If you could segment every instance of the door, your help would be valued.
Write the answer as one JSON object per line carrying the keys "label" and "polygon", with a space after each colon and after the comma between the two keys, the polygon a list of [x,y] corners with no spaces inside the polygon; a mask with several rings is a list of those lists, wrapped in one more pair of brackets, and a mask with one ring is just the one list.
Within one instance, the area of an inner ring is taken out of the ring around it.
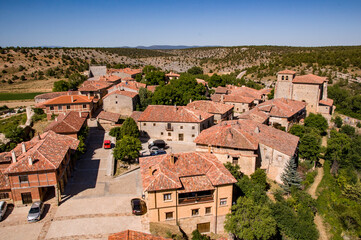
{"label": "door", "polygon": [[184,134],[179,134],[179,141],[184,141]]}
{"label": "door", "polygon": [[201,233],[206,233],[210,232],[210,222],[206,222],[208,223],[203,223],[197,224],[197,230]]}
{"label": "door", "polygon": [[32,197],[30,192],[26,193],[21,193],[22,200],[23,204],[28,204],[32,203]]}

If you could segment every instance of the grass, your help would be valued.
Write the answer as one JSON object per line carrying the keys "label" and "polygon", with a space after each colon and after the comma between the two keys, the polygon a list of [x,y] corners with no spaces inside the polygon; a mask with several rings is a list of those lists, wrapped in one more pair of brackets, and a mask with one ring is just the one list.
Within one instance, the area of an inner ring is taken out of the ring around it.
{"label": "grass", "polygon": [[42,94],[42,92],[37,92],[33,93],[0,93],[0,101],[15,100],[25,100],[32,99],[36,96],[40,94]]}
{"label": "grass", "polygon": [[0,132],[3,133],[9,128],[10,128],[15,125],[16,126],[18,126],[25,123],[27,118],[26,119],[26,114],[22,114],[14,116],[13,116],[9,118],[2,120],[0,120]]}

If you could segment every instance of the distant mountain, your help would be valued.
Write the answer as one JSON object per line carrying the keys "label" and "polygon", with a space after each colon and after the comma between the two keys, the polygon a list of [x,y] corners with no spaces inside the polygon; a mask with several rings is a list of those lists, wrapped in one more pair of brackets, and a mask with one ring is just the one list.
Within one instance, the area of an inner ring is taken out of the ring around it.
{"label": "distant mountain", "polygon": [[140,49],[158,50],[176,49],[185,49],[192,48],[209,47],[221,47],[219,46],[195,46],[177,45],[154,45],[150,46],[140,46],[134,47]]}

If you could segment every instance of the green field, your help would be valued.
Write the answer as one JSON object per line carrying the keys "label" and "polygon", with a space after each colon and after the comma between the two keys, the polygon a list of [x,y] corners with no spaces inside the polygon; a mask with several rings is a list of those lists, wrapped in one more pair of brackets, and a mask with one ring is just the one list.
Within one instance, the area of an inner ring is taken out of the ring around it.
{"label": "green field", "polygon": [[15,100],[21,100],[34,99],[35,96],[41,94],[42,94],[42,92],[39,92],[35,93],[0,93],[0,101]]}

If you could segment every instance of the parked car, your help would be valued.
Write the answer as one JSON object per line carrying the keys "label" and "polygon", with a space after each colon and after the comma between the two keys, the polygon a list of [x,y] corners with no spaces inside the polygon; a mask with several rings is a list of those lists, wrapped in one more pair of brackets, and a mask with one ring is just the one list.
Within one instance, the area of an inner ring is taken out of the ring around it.
{"label": "parked car", "polygon": [[142,200],[138,198],[135,198],[131,200],[132,213],[136,215],[143,215],[141,214],[145,213],[145,204]]}
{"label": "parked car", "polygon": [[105,140],[104,143],[104,149],[110,149],[111,147],[111,141],[109,140]]}
{"label": "parked car", "polygon": [[166,154],[166,151],[162,150],[154,150],[156,151],[151,151],[150,154],[150,156],[152,156]]}
{"label": "parked car", "polygon": [[27,218],[28,222],[35,222],[40,220],[43,212],[44,210],[44,203],[41,201],[37,201],[33,203],[29,211]]}
{"label": "parked car", "polygon": [[156,146],[161,149],[165,148],[166,144],[164,140],[153,140],[155,141],[151,141],[148,146],[148,149],[150,149],[154,146]]}
{"label": "parked car", "polygon": [[3,201],[1,201],[0,204],[0,221],[2,220],[7,210],[7,202]]}

